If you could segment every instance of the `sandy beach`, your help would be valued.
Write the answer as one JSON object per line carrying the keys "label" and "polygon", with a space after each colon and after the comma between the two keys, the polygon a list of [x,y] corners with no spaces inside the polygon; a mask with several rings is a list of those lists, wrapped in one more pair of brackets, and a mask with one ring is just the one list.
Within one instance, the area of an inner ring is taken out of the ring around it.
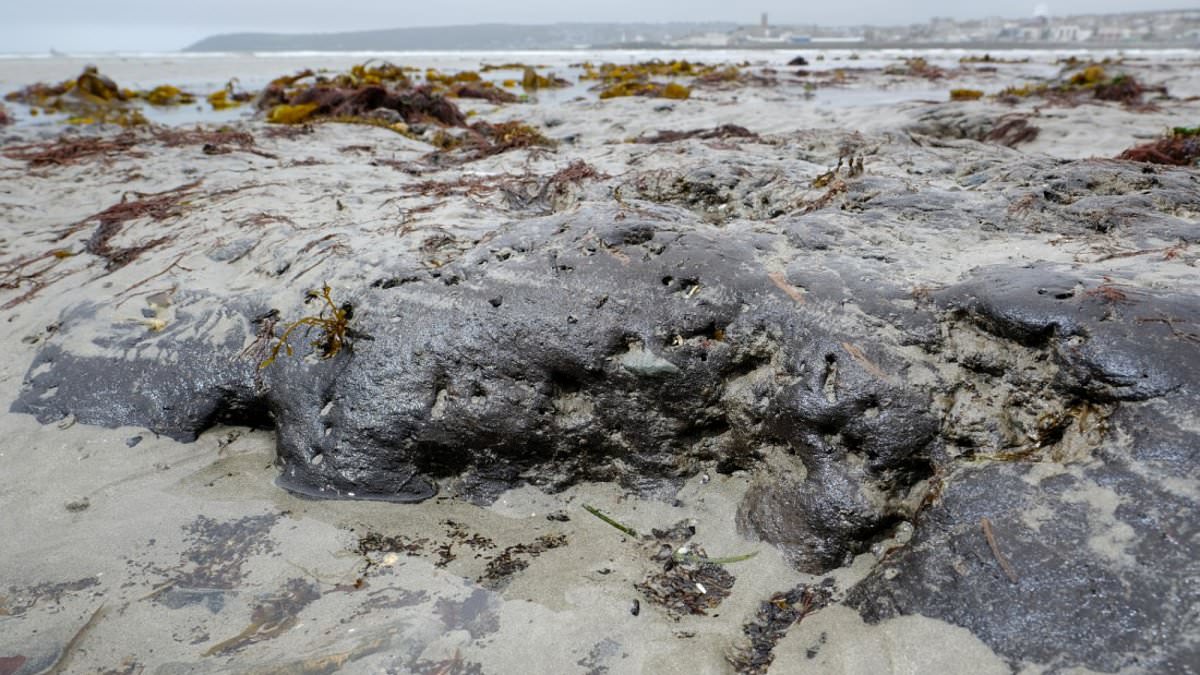
{"label": "sandy beach", "polygon": [[[414,80],[516,61],[569,81],[561,91],[504,87],[521,69],[484,73],[516,102],[450,96],[462,124],[381,115],[342,124],[315,106],[300,124],[275,124],[255,101],[215,112],[203,98],[231,80],[256,97],[275,78],[310,68],[345,73],[365,55],[0,59],[0,91],[76,79],[89,63],[124,88],[173,84],[198,96],[196,104],[146,111],[147,125],[80,124],[11,100],[0,140],[0,368],[0,673],[647,673],[1200,672],[1196,445],[1200,362],[1199,169],[1116,157],[1200,121],[1200,53],[1072,54],[810,53],[795,52],[391,54]],[[601,97],[579,64],[685,58],[733,67],[728,78],[680,77],[690,95]],[[348,348],[328,349],[329,328],[301,331],[262,368],[289,321],[322,315],[322,287],[348,314]],[[1146,88],[1125,100],[1101,100],[1080,76],[1090,64]],[[787,396],[828,406],[863,399],[823,418],[787,413]],[[1004,89],[1039,83],[1063,89],[1004,99]],[[540,363],[581,362],[574,379]],[[631,440],[640,426],[670,450]],[[805,362],[826,371],[807,391]],[[638,533],[636,537],[598,518],[585,504]],[[979,91],[976,100],[951,101],[951,90]],[[1036,304],[1059,296],[1071,309]],[[794,513],[809,529],[788,531]]]}

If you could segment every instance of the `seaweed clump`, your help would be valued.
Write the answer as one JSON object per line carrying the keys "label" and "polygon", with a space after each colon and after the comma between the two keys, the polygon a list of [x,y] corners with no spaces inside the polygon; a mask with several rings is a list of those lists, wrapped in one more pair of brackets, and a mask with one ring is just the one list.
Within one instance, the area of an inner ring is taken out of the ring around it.
{"label": "seaweed clump", "polygon": [[3,105],[0,105],[0,126],[3,126],[12,123],[12,120],[9,115],[6,109]]}
{"label": "seaweed clump", "polygon": [[377,65],[359,64],[344,73],[329,76],[305,70],[293,75],[277,78],[270,83],[259,98],[258,107],[265,111],[268,122],[291,125],[322,121],[361,123],[387,127],[402,133],[408,132],[408,125],[431,122],[447,126],[464,126],[465,116],[458,107],[430,84],[415,86],[407,74],[412,70],[386,63]]}
{"label": "seaweed clump", "polygon": [[21,103],[30,107],[30,114],[66,114],[68,123],[77,124],[111,123],[126,127],[147,124],[145,117],[131,102],[138,97],[138,93],[120,88],[113,80],[101,74],[95,66],[88,65],[77,78],[54,84],[36,83],[5,95],[5,100]]}
{"label": "seaweed clump", "polygon": [[521,83],[522,88],[527,92],[535,92],[541,89],[555,89],[568,87],[571,83],[565,79],[557,77],[552,72],[548,75],[541,75],[537,71],[530,67],[524,68]]}
{"label": "seaweed clump", "polygon": [[766,674],[774,659],[773,649],[791,627],[829,603],[832,594],[828,587],[815,587],[802,585],[787,591],[774,594],[770,599],[761,603],[754,620],[744,625],[743,632],[748,642],[727,659],[739,674],[750,675]]}
{"label": "seaweed clump", "polygon": [[310,70],[278,78],[270,83],[259,98],[258,107],[265,111],[268,122],[291,125],[325,121],[367,124],[385,127],[401,133],[408,133],[410,125],[432,123],[447,126],[465,126],[466,117],[459,108],[432,84],[414,86],[408,75],[409,70],[389,64],[370,66],[359,64],[346,73],[331,76],[319,75]]}
{"label": "seaweed clump", "polygon": [[1161,139],[1148,143],[1135,146],[1122,152],[1118,159],[1174,166],[1200,166],[1200,127],[1189,128],[1177,127]]}
{"label": "seaweed clump", "polygon": [[664,607],[669,614],[677,617],[691,614],[706,615],[709,610],[717,608],[730,594],[736,578],[720,564],[709,561],[700,548],[692,545],[694,554],[688,556],[668,555],[662,570],[649,576],[635,587],[649,600]]}
{"label": "seaweed clump", "polygon": [[[718,66],[681,60],[664,61],[654,60],[635,64],[623,65],[607,63],[596,66],[587,62],[580,65],[584,72],[579,78],[584,81],[599,81],[599,98],[604,99],[628,96],[646,96],[682,100],[690,97],[691,87],[677,82],[661,82],[650,79],[656,77],[689,77],[699,79],[727,70]],[[720,75],[722,79],[728,76]]]}
{"label": "seaweed clump", "polygon": [[1167,94],[1166,86],[1146,86],[1131,75],[1121,74],[1110,76],[1104,65],[1092,63],[1082,68],[1055,84],[1026,85],[1006,88],[996,96],[1001,100],[1015,100],[1033,97],[1045,99],[1058,104],[1071,106],[1078,105],[1088,99],[1117,102],[1130,106],[1142,105],[1144,94],[1151,93]]}
{"label": "seaweed clump", "polygon": [[266,359],[259,366],[260,370],[269,367],[277,358],[282,349],[289,357],[295,352],[289,341],[292,333],[301,328],[308,330],[315,329],[319,334],[310,344],[319,352],[321,359],[330,359],[340,353],[342,349],[349,346],[350,329],[348,324],[353,317],[353,306],[348,302],[338,306],[331,297],[331,289],[326,283],[320,292],[309,291],[306,301],[319,298],[322,303],[321,311],[316,315],[303,317],[287,325],[270,350]]}
{"label": "seaweed clump", "polygon": [[934,80],[945,78],[947,74],[945,70],[929,63],[926,59],[918,57],[904,59],[903,65],[899,64],[886,67],[883,72],[887,75],[910,77]]}
{"label": "seaweed clump", "polygon": [[196,96],[173,85],[163,84],[146,91],[136,91],[120,87],[111,79],[101,74],[94,65],[85,66],[78,78],[53,84],[36,83],[8,94],[5,99],[30,106],[30,114],[66,114],[68,123],[77,124],[111,123],[126,127],[149,124],[137,104],[141,102],[156,107],[167,107],[194,104]]}
{"label": "seaweed clump", "polygon": [[640,96],[684,100],[689,99],[691,92],[691,88],[685,85],[673,82],[667,83],[634,80],[616,83],[601,90],[598,98],[605,99],[630,96]]}
{"label": "seaweed clump", "polygon": [[237,107],[249,101],[253,98],[252,94],[246,91],[237,89],[238,80],[235,78],[229,81],[222,89],[208,95],[206,99],[214,111],[219,111]]}

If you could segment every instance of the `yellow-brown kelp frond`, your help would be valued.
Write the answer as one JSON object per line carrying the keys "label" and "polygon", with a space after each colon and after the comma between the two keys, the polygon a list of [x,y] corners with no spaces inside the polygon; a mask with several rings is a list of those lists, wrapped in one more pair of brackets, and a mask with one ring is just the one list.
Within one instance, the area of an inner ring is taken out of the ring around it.
{"label": "yellow-brown kelp frond", "polygon": [[330,287],[326,283],[320,292],[309,291],[307,300],[318,299],[323,303],[318,315],[303,317],[287,325],[271,349],[267,358],[259,365],[260,369],[269,367],[277,358],[281,350],[291,357],[294,351],[289,341],[293,332],[301,328],[318,331],[316,338],[310,343],[323,359],[333,358],[348,346],[348,325],[353,315],[353,306],[347,302],[339,306],[332,300]]}
{"label": "yellow-brown kelp frond", "polygon": [[76,124],[110,123],[128,127],[148,123],[139,110],[129,105],[130,100],[138,97],[137,93],[121,89],[115,82],[99,73],[95,66],[87,66],[77,78],[56,84],[36,83],[6,95],[7,100],[29,105],[31,114],[47,113],[68,115],[66,122]]}
{"label": "yellow-brown kelp frond", "polygon": [[690,97],[691,91],[690,87],[674,82],[666,83],[635,81],[626,81],[614,84],[602,90],[598,96],[602,99],[630,96],[642,96],[684,100]]}
{"label": "yellow-brown kelp frond", "polygon": [[530,67],[526,67],[523,72],[521,85],[525,91],[532,92],[542,89],[554,89],[568,87],[571,83],[564,79],[556,77],[552,74],[548,75],[540,75],[537,71]]}

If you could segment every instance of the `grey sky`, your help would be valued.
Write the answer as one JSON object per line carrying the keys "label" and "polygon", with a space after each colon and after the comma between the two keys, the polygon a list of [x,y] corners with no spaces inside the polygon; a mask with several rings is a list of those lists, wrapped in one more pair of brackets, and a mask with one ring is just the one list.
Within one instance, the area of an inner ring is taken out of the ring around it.
{"label": "grey sky", "polygon": [[583,3],[554,0],[459,0],[452,2],[406,2],[396,0],[116,0],[5,0],[0,27],[0,52],[42,52],[52,48],[64,51],[109,51],[174,50],[213,33],[250,31],[281,32],[320,32],[413,26],[492,22],[533,23],[605,21],[713,20],[755,23],[760,12],[769,12],[773,23],[816,23],[830,25],[877,24],[904,24],[924,21],[933,16],[976,17],[995,15],[1015,17],[1032,15],[1036,6],[1044,3],[1053,15],[1197,7],[1199,0],[992,0],[963,3],[959,0],[843,0],[831,2],[691,0],[683,13],[681,3],[658,0],[611,0]]}

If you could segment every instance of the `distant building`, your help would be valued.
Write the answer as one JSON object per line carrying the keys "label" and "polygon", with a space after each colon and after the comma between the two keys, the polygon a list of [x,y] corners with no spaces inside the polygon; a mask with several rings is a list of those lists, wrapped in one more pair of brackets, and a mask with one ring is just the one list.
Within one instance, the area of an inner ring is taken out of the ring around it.
{"label": "distant building", "polygon": [[1091,38],[1093,31],[1081,27],[1077,25],[1059,25],[1050,28],[1050,40],[1056,42],[1074,42],[1085,41]]}

